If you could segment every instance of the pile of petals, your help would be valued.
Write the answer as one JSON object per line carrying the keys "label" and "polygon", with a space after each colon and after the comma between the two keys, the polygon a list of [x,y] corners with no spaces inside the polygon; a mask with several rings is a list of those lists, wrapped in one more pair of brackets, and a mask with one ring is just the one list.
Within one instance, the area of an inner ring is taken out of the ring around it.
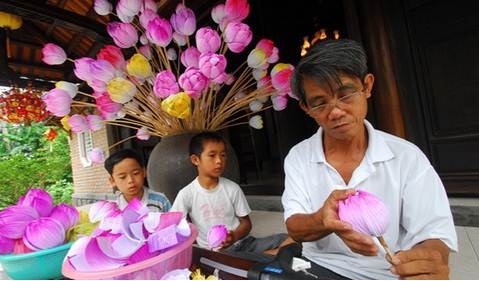
{"label": "pile of petals", "polygon": [[92,206],[89,213],[89,220],[94,223],[99,222],[98,227],[93,231],[92,235],[79,238],[72,246],[67,255],[67,260],[75,270],[86,272],[109,270],[136,263],[158,255],[167,251],[172,247],[186,240],[191,234],[191,230],[187,221],[183,217],[181,212],[170,212],[164,213],[152,212],[142,203],[134,198],[121,212],[115,202],[99,201]]}
{"label": "pile of petals", "polygon": [[51,195],[47,192],[41,189],[30,189],[26,194],[20,198],[17,204],[8,207],[0,212],[0,254],[20,254],[52,248],[66,243],[66,232],[76,224],[79,218],[79,214],[76,208],[64,203],[55,206]]}

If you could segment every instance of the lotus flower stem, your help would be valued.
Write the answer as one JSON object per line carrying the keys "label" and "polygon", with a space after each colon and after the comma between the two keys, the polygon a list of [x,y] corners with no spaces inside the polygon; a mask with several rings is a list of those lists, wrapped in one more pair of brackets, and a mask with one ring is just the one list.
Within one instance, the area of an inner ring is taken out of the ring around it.
{"label": "lotus flower stem", "polygon": [[391,250],[390,250],[388,245],[384,238],[382,237],[384,236],[380,236],[378,237],[377,237],[380,243],[384,249],[386,253],[389,257],[392,262],[394,255]]}

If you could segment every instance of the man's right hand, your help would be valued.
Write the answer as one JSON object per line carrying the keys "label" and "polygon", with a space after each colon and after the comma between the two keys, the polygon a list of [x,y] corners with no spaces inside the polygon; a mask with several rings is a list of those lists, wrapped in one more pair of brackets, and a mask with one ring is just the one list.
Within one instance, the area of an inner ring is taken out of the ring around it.
{"label": "man's right hand", "polygon": [[371,236],[353,230],[351,224],[340,220],[338,214],[338,209],[339,201],[346,199],[350,195],[354,194],[356,191],[353,189],[348,189],[346,190],[334,190],[325,201],[323,207],[318,210],[314,215],[322,224],[325,230],[336,233],[351,250],[356,253],[367,256],[374,256],[378,254],[378,248]]}

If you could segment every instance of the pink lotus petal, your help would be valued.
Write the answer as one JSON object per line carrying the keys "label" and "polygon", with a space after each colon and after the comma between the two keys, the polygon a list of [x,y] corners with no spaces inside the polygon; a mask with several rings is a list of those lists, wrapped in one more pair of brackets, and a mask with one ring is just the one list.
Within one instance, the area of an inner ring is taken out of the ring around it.
{"label": "pink lotus petal", "polygon": [[145,243],[144,239],[143,241],[134,239],[131,238],[126,235],[120,235],[116,240],[115,239],[111,245],[112,249],[119,254],[120,257],[122,257],[126,258],[130,256],[138,250]]}
{"label": "pink lotus petal", "polygon": [[85,251],[86,247],[92,238],[90,237],[85,236],[81,237],[73,243],[66,256],[69,257],[81,254]]}
{"label": "pink lotus petal", "polygon": [[63,64],[67,58],[65,51],[59,46],[51,43],[46,43],[42,49],[42,61],[50,65],[56,65]]}
{"label": "pink lotus petal", "polygon": [[23,254],[33,252],[33,250],[29,248],[24,244],[23,239],[16,239],[15,241],[15,245],[13,250],[13,254]]}
{"label": "pink lotus petal", "polygon": [[183,217],[183,213],[181,212],[165,212],[167,213],[162,213],[160,218],[160,222],[156,230],[160,230],[164,228],[168,227],[172,225],[176,225],[175,226],[179,224]]}
{"label": "pink lotus petal", "polygon": [[0,253],[1,255],[13,253],[15,246],[15,240],[2,236],[0,236]]}
{"label": "pink lotus petal", "polygon": [[20,205],[33,207],[38,213],[41,217],[48,216],[51,212],[53,208],[53,199],[49,193],[42,189],[31,188],[24,197]]}
{"label": "pink lotus petal", "polygon": [[103,253],[104,254],[110,258],[121,260],[125,260],[130,256],[127,254],[121,253],[116,250],[117,249],[113,247],[115,241],[121,237],[123,235],[117,234],[113,235],[109,233],[103,233],[103,234],[95,238],[97,242],[99,248]]}
{"label": "pink lotus petal", "polygon": [[76,208],[65,203],[62,203],[58,205],[51,211],[50,217],[55,219],[60,222],[63,226],[65,230],[67,230],[74,226],[78,221],[79,219],[79,213],[77,209]]}
{"label": "pink lotus petal", "polygon": [[121,211],[117,210],[114,213],[110,214],[110,216],[103,218],[100,222],[98,226],[98,229],[112,233],[110,234],[115,234],[122,233],[122,220]]}
{"label": "pink lotus petal", "polygon": [[71,256],[68,259],[71,264],[76,270],[90,272],[94,271],[107,270],[118,268],[126,264],[126,261],[122,260],[113,259],[107,256],[103,253],[99,247],[96,239],[91,239],[86,246],[84,252],[77,255]]}
{"label": "pink lotus petal", "polygon": [[156,229],[159,226],[161,213],[157,212],[151,212],[143,219],[143,223],[145,228],[149,233],[153,233]]}
{"label": "pink lotus petal", "polygon": [[171,225],[167,227],[160,230],[149,236],[148,240],[147,241],[150,253],[151,252],[152,252],[165,249],[173,246],[179,243],[178,242],[178,241],[176,233],[176,225]]}
{"label": "pink lotus petal", "polygon": [[0,211],[0,235],[7,238],[13,239],[17,239],[22,238],[26,227],[30,222],[34,220],[39,218],[39,215],[35,209],[31,207],[27,206],[18,205],[14,205],[3,209],[5,210]]}
{"label": "pink lotus petal", "polygon": [[94,223],[102,220],[103,218],[111,216],[114,214],[116,214],[118,210],[118,206],[115,202],[107,201],[97,201],[90,207],[89,214],[89,220]]}
{"label": "pink lotus petal", "polygon": [[340,219],[351,224],[354,230],[369,235],[378,237],[383,235],[387,230],[389,223],[389,213],[387,208],[381,200],[374,195],[365,191],[359,190],[357,192],[346,199],[339,202],[338,207],[338,215]]}
{"label": "pink lotus petal", "polygon": [[228,231],[225,225],[219,224],[217,225],[212,226],[208,232],[207,239],[209,247],[213,249],[216,248],[220,247],[225,240],[226,240],[228,233]]}
{"label": "pink lotus petal", "polygon": [[182,219],[178,225],[177,226],[177,233],[181,235],[181,236],[188,237],[191,235],[191,230],[188,221],[185,219],[187,218],[182,218]]}
{"label": "pink lotus petal", "polygon": [[27,247],[33,250],[38,250],[47,249],[61,245],[65,242],[65,230],[61,223],[56,220],[52,218],[47,217],[43,217],[29,223],[25,228],[25,232],[23,237],[23,241]]}
{"label": "pink lotus petal", "polygon": [[155,256],[158,255],[158,252],[150,252],[148,248],[148,244],[146,243],[141,247],[133,254],[128,258],[128,264],[132,264],[146,260]]}

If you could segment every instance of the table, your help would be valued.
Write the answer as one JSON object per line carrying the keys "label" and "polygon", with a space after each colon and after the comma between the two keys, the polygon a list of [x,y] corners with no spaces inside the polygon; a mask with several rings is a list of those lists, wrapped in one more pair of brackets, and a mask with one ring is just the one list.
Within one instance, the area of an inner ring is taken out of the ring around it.
{"label": "table", "polygon": [[[193,245],[192,269],[200,268],[203,274],[208,275],[213,274],[215,268],[201,263],[200,259],[203,257],[207,258],[213,261],[216,261],[228,266],[248,271],[248,270],[257,263],[254,261],[248,260],[236,257],[231,256],[220,252],[212,251],[202,248],[196,245]],[[225,280],[239,280],[246,279],[245,277],[232,274],[223,271],[219,271],[219,278]]]}

